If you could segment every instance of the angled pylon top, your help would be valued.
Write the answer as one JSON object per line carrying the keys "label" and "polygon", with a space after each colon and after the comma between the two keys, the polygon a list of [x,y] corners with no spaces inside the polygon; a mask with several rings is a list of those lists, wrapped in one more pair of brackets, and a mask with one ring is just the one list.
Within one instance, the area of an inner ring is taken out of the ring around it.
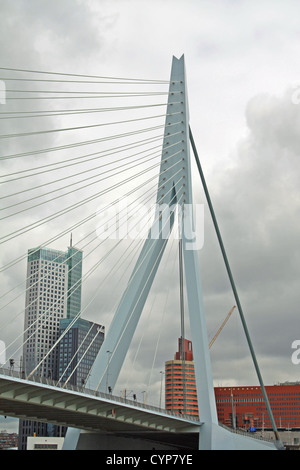
{"label": "angled pylon top", "polygon": [[190,182],[189,174],[190,170],[189,139],[189,119],[184,61],[184,55],[179,59],[173,57],[169,89],[169,94],[166,115],[165,129],[162,153],[157,199],[157,204],[177,204],[191,203],[189,190]]}

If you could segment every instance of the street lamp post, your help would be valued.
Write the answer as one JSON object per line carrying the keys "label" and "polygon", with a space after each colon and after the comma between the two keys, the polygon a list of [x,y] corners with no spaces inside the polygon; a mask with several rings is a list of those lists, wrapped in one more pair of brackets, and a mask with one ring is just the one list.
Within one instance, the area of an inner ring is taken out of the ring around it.
{"label": "street lamp post", "polygon": [[163,377],[164,373],[163,371],[160,371],[161,377],[161,382],[160,397],[160,405],[159,407],[161,408],[162,390]]}
{"label": "street lamp post", "polygon": [[106,393],[108,393],[108,384],[109,368],[111,353],[111,351],[107,350],[106,352],[108,353],[108,361],[107,366],[106,381]]}

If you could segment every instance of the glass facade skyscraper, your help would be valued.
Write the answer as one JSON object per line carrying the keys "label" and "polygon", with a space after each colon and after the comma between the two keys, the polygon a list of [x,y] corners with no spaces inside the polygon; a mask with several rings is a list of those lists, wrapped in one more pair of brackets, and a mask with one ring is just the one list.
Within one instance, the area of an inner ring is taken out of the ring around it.
{"label": "glass facade skyscraper", "polygon": [[63,319],[60,323],[60,333],[63,337],[59,344],[59,350],[58,354],[59,362],[59,367],[58,374],[62,381],[75,385],[88,387],[88,382],[89,374],[95,359],[104,340],[104,327],[95,323],[82,319],[78,319],[73,323],[71,319]]}

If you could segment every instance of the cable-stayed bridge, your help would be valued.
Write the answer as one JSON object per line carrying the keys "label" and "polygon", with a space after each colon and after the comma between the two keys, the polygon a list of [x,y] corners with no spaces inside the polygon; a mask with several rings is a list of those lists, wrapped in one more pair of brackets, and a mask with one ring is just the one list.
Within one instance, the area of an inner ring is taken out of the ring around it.
{"label": "cable-stayed bridge", "polygon": [[[42,313],[32,319],[23,339],[23,331],[14,332],[13,323],[7,324],[13,302],[23,294],[11,294],[19,287],[10,285],[2,297],[8,299],[4,305],[2,323],[8,327],[7,360],[38,342],[40,346],[33,369],[22,371],[23,377],[14,377],[4,372],[0,377],[0,393],[1,413],[64,424],[68,426],[64,449],[77,449],[84,430],[96,431],[100,430],[137,432],[146,430],[189,436],[196,434],[199,449],[280,448],[281,444],[266,393],[200,162],[190,125],[184,59],[173,58],[170,80],[165,81],[73,75],[37,71],[2,69],[8,83],[16,83],[23,89],[7,87],[9,108],[0,114],[8,130],[0,135],[3,144],[2,165],[4,169],[3,186],[11,188],[4,194],[3,222],[5,229],[0,241],[5,248],[2,273],[14,269],[27,257],[24,247],[53,245],[63,236],[76,232],[81,251],[87,249],[88,269],[66,295],[65,302],[95,273],[101,278],[94,293],[89,292],[85,307],[80,309],[73,318],[74,323],[88,309],[99,293],[110,289],[112,279],[116,284],[108,298],[116,303],[105,310],[102,301],[96,300],[97,318],[114,311],[107,334],[89,375],[89,392],[62,386],[63,376],[51,384],[42,377],[45,364],[64,336],[60,336],[51,343],[45,334],[43,343],[40,339],[50,316],[59,311],[59,298],[52,294]],[[115,390],[129,349],[141,319],[141,315],[159,272],[161,262],[165,257],[171,236],[174,231],[185,275],[185,293],[180,292],[181,334],[185,327],[183,304],[186,295],[193,349],[199,414],[199,419],[176,415],[161,409],[126,403],[107,393],[108,389]],[[226,430],[218,424],[198,256],[202,244],[201,219],[193,201],[191,161],[192,149],[250,352],[274,430],[275,442],[271,444]],[[56,104],[63,100],[77,102],[102,102],[100,107],[62,107]],[[131,105],[111,105],[112,100],[131,98]],[[150,86],[168,86],[166,91],[148,91]],[[26,299],[32,307],[42,293],[37,291],[35,297]],[[67,90],[45,88],[59,84],[67,85]],[[105,116],[100,123],[93,121],[95,114]],[[96,89],[71,89],[88,84]],[[48,127],[50,122],[59,122],[61,127]],[[124,262],[127,267],[126,274],[120,269]],[[115,120],[108,119],[106,114],[118,116]],[[31,288],[38,280],[29,279]],[[120,284],[124,291],[115,295]],[[108,260],[112,252],[114,256],[113,264]],[[108,88],[99,92],[99,84]],[[71,124],[63,124],[72,115]],[[37,82],[42,89],[32,89]],[[88,154],[80,152],[88,146]],[[15,311],[15,319],[23,313]],[[65,142],[61,137],[67,135],[69,140]],[[26,100],[30,101],[30,110],[26,105]],[[150,205],[152,210],[141,210]],[[134,85],[142,88],[132,91]],[[16,130],[11,132],[12,121]],[[167,101],[154,101],[158,97]]]}
{"label": "cable-stayed bridge", "polygon": [[[60,388],[52,379],[34,376],[29,380],[22,378],[22,373],[1,369],[0,374],[0,412],[11,416],[40,421],[46,421],[52,424],[71,426],[75,432],[78,428],[85,433],[83,437],[97,436],[100,432],[124,438],[127,446],[142,436],[144,449],[150,449],[158,445],[165,449],[195,450],[198,446],[199,434],[202,424],[198,418],[188,415],[180,415],[176,412],[169,411],[122,397],[86,389],[78,386],[61,384]],[[239,449],[274,450],[274,442],[262,438],[250,437],[248,433],[240,431],[236,432],[223,426],[222,430],[223,434],[221,448],[232,447],[231,439],[234,435],[234,448]]]}

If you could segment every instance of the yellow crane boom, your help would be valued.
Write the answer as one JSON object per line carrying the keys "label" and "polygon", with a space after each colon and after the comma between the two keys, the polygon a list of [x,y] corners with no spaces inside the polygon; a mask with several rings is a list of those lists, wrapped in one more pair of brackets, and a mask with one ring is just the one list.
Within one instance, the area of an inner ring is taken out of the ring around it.
{"label": "yellow crane boom", "polygon": [[209,349],[210,349],[217,338],[222,330],[229,319],[232,313],[236,307],[237,306],[233,306],[233,307],[229,312],[218,330],[212,339],[209,344]]}

